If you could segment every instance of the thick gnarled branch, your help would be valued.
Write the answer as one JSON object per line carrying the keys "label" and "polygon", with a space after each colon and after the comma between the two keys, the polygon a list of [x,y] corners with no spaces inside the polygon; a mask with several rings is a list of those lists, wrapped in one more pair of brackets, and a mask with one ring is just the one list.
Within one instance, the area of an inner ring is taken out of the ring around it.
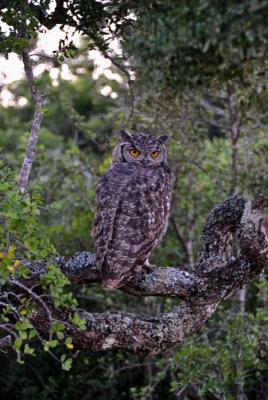
{"label": "thick gnarled branch", "polygon": [[[157,316],[141,316],[124,313],[91,313],[84,310],[78,311],[86,323],[86,330],[80,330],[68,322],[67,334],[72,335],[76,349],[90,349],[95,351],[108,349],[119,348],[134,351],[145,351],[156,353],[174,346],[199,329],[215,312],[220,301],[234,293],[257,276],[263,269],[268,267],[268,222],[261,212],[259,205],[238,197],[232,197],[217,206],[210,212],[203,230],[203,246],[200,260],[191,271],[186,268],[156,268],[149,273],[143,272],[138,273],[122,290],[135,295],[148,296],[176,296],[185,300],[170,312],[161,314]],[[94,265],[94,255],[83,251],[70,258],[62,257],[55,257],[48,262],[57,264],[73,284],[90,283],[100,282],[100,272]],[[51,320],[58,320],[67,321],[68,312],[61,308],[55,308],[49,298],[43,308],[39,303],[37,310],[32,316],[32,322],[39,333],[40,337],[47,337],[50,330]],[[28,287],[36,286],[40,282],[40,278],[46,271],[48,261],[30,262],[25,261],[30,270],[30,278],[22,283]],[[232,257],[232,246],[235,234],[239,238],[240,252],[237,258]],[[47,308],[49,308],[50,318],[48,318]]]}
{"label": "thick gnarled branch", "polygon": [[[81,310],[80,315],[86,322],[86,330],[82,331],[75,327],[69,324],[67,329],[68,335],[72,336],[75,348],[96,351],[111,349],[123,349],[133,351],[139,351],[148,352],[154,354],[158,353],[174,346],[199,329],[215,311],[217,307],[217,302],[211,305],[201,306],[196,306],[183,302],[184,303],[177,307],[171,312],[167,313],[163,313],[158,316],[142,316],[124,313],[91,313]],[[39,309],[39,311],[34,317],[32,321],[36,328],[41,333],[46,335],[49,330],[49,324],[43,309]],[[56,319],[65,321],[66,315],[59,310],[53,309],[52,313],[52,317]]]}
{"label": "thick gnarled branch", "polygon": [[[195,304],[211,304],[231,294],[250,280],[260,272],[260,268],[265,268],[265,260],[257,266],[249,263],[247,249],[244,243],[248,228],[252,230],[252,225],[256,226],[255,239],[250,236],[256,255],[262,252],[267,243],[266,238],[260,238],[260,232],[258,231],[259,219],[265,220],[259,210],[245,214],[251,203],[242,198],[232,197],[213,209],[209,215],[203,230],[203,248],[199,263],[190,271],[188,267],[172,268],[156,268],[149,273],[141,270],[122,290],[140,296],[164,296],[179,297]],[[100,272],[94,265],[94,255],[87,252],[76,253],[73,257],[53,257],[50,262],[57,264],[68,278],[72,284],[93,283],[101,283]],[[47,261],[28,263],[31,270],[31,276],[27,284],[33,285],[39,282],[40,277],[46,270]],[[241,231],[240,243],[244,253],[238,258],[232,257],[231,249],[234,234]],[[261,239],[261,243],[257,243],[257,238]],[[239,224],[242,218],[243,225]]]}

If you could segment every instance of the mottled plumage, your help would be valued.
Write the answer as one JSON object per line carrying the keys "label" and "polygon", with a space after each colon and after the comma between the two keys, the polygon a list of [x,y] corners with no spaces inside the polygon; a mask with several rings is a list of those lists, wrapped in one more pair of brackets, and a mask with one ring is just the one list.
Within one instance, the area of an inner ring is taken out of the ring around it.
{"label": "mottled plumage", "polygon": [[166,152],[165,143],[169,136],[165,135],[158,137],[150,135],[137,134],[133,135],[122,131],[119,142],[115,149],[112,166],[102,175],[97,184],[97,210],[94,222],[93,235],[95,240],[96,250],[95,263],[101,268],[103,285],[111,289],[123,286],[146,263],[151,252],[165,232],[170,208],[171,194],[171,174],[166,162]]}

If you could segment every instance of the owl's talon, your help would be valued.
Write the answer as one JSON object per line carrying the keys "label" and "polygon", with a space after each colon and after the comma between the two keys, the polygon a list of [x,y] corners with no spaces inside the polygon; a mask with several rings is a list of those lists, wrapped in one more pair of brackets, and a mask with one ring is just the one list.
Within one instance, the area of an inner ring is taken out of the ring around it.
{"label": "owl's talon", "polygon": [[152,264],[151,265],[147,259],[143,266],[144,271],[147,273],[151,273],[156,267],[156,265]]}

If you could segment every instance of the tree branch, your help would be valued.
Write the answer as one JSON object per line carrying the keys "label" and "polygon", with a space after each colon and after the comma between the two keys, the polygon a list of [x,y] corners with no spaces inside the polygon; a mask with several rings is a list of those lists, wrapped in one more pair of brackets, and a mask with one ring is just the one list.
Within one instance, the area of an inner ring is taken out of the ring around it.
{"label": "tree branch", "polygon": [[[86,330],[82,331],[71,325],[68,326],[67,331],[68,335],[72,336],[75,349],[89,349],[93,351],[112,349],[124,349],[132,351],[144,351],[152,353],[158,353],[176,345],[201,327],[205,322],[215,311],[217,307],[217,303],[211,305],[201,306],[193,306],[186,302],[175,308],[172,312],[160,314],[158,317],[149,317],[123,313],[109,313],[105,314],[95,313],[91,313],[81,310],[79,314],[86,322]],[[31,320],[36,328],[42,335],[46,335],[49,330],[49,326],[44,310],[40,308]],[[54,308],[52,313],[52,317],[58,320],[65,321],[67,316],[59,310]]]}
{"label": "tree branch", "polygon": [[[203,230],[203,247],[199,262],[191,271],[187,271],[183,268],[155,268],[151,273],[139,272],[123,290],[134,295],[145,296],[176,296],[185,300],[170,312],[161,314],[157,316],[141,316],[124,313],[91,313],[84,310],[79,310],[79,315],[86,320],[86,330],[80,330],[67,320],[69,311],[62,308],[56,308],[50,298],[46,296],[42,296],[42,302],[36,301],[36,309],[30,318],[40,337],[48,338],[51,326],[51,321],[56,320],[65,322],[68,335],[72,336],[75,349],[90,349],[95,351],[118,348],[134,351],[140,350],[156,353],[174,346],[196,331],[212,316],[221,300],[227,298],[260,274],[263,269],[268,267],[268,221],[261,212],[262,202],[252,203],[240,197],[230,197],[224,202],[213,208],[208,217]],[[70,257],[55,257],[50,260],[34,262],[24,261],[30,270],[30,278],[22,281],[24,294],[26,287],[38,286],[41,277],[46,271],[47,265],[52,262],[58,265],[73,284],[90,283],[100,282],[100,272],[94,264],[94,256],[86,251]],[[231,250],[235,233],[239,239],[240,252],[237,258],[232,257]],[[39,287],[36,293],[40,293]]]}
{"label": "tree branch", "polygon": [[35,12],[36,17],[40,23],[41,24],[45,26],[49,30],[53,28],[58,24],[65,25],[67,25],[71,27],[77,27],[77,25],[73,19],[67,14],[67,10],[64,6],[65,1],[63,0],[57,0],[56,2],[56,6],[54,12],[50,15],[46,14],[42,7],[42,6],[36,4],[30,3],[28,5],[31,10]]}
{"label": "tree branch", "polygon": [[25,72],[28,83],[33,99],[35,103],[35,109],[33,121],[30,135],[28,141],[25,155],[22,166],[20,171],[19,190],[21,193],[25,193],[28,187],[29,179],[34,159],[40,127],[42,122],[44,111],[42,108],[47,102],[47,97],[42,93],[37,88],[34,83],[33,71],[29,56],[29,51],[25,48],[22,52],[22,58]]}

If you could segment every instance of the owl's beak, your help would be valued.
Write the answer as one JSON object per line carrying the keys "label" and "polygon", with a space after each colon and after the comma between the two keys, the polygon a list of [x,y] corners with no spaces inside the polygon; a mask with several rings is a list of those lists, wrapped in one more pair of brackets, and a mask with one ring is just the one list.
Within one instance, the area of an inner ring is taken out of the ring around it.
{"label": "owl's beak", "polygon": [[144,157],[142,161],[142,162],[146,167],[148,165],[150,160],[149,159],[148,157]]}

